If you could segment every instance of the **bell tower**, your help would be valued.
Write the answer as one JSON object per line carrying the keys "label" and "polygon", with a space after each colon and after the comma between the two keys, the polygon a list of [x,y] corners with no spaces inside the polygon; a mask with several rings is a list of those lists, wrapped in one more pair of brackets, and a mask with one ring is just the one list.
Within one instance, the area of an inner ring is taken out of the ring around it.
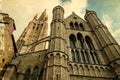
{"label": "bell tower", "polygon": [[44,80],[68,80],[68,70],[67,66],[68,56],[66,53],[66,48],[65,44],[66,46],[65,33],[65,28],[64,15],[64,11],[63,7],[59,6],[56,6],[53,10],[53,18],[51,24],[50,42],[49,47],[48,53],[46,57],[45,70],[45,76],[46,76]]}

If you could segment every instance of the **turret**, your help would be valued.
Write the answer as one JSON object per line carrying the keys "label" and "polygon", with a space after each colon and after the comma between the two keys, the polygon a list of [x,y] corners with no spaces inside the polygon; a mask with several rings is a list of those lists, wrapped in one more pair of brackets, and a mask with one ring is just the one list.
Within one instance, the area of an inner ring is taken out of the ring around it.
{"label": "turret", "polygon": [[86,10],[85,19],[89,22],[92,27],[96,27],[97,25],[101,25],[102,23],[97,16],[96,12],[94,11]]}
{"label": "turret", "polygon": [[92,31],[95,35],[101,46],[99,47],[101,47],[101,51],[105,52],[104,53],[103,55],[105,56],[106,54],[107,61],[106,59],[106,64],[112,67],[115,71],[118,76],[120,75],[120,48],[118,44],[112,36],[105,25],[103,25],[103,24],[99,19],[94,11],[91,11],[87,10],[85,16],[86,21],[89,23]]}
{"label": "turret", "polygon": [[56,19],[64,19],[64,11],[63,7],[59,6],[56,7],[52,9],[54,10],[52,11],[53,15],[53,20]]}
{"label": "turret", "polygon": [[[51,40],[50,44],[51,44],[50,48],[51,52],[53,50],[59,50],[64,52],[65,50],[65,45],[64,47],[65,43],[65,38],[64,40],[65,32],[65,28],[64,15],[64,9],[60,6],[58,6],[54,8],[53,11],[53,19],[51,23]],[[54,47],[51,47],[52,46]]]}
{"label": "turret", "polygon": [[53,10],[53,19],[51,24],[51,28],[50,41],[48,54],[46,56],[45,71],[45,79],[43,80],[68,80],[68,74],[67,70],[68,72],[67,65],[68,55],[66,53],[66,48],[65,33],[65,29],[64,14],[64,9],[60,6],[56,6]]}

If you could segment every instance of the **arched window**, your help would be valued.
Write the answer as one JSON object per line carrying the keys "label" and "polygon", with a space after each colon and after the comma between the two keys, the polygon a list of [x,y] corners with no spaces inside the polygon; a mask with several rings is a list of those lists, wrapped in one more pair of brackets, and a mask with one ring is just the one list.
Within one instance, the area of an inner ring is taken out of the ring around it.
{"label": "arched window", "polygon": [[83,51],[81,51],[81,52],[83,63],[87,63],[86,62],[85,56]]}
{"label": "arched window", "polygon": [[40,29],[39,28],[39,26],[37,26],[36,30]]}
{"label": "arched window", "polygon": [[72,49],[75,48],[76,40],[75,36],[72,34],[69,36],[70,44],[70,46]]}
{"label": "arched window", "polygon": [[76,53],[76,62],[79,62],[80,60],[79,54],[77,50],[75,51]]}
{"label": "arched window", "polygon": [[80,48],[83,48],[83,37],[79,32],[77,35],[78,43]]}
{"label": "arched window", "polygon": [[74,26],[72,20],[70,23],[70,29],[74,29]]}
{"label": "arched window", "polygon": [[96,63],[95,58],[93,53],[94,52],[90,51],[90,55],[92,56],[93,63],[97,64]]}
{"label": "arched window", "polygon": [[82,29],[84,32],[83,24],[81,22],[79,25],[80,29]]}
{"label": "arched window", "polygon": [[43,74],[44,70],[42,68],[40,72],[39,79],[37,80],[43,80]]}
{"label": "arched window", "polygon": [[92,60],[94,63],[95,64],[100,64],[98,55],[96,53],[94,50],[95,50],[94,46],[90,37],[86,36],[85,39],[86,42],[88,47],[90,50],[90,54],[92,58]]}
{"label": "arched window", "polygon": [[86,63],[90,63],[89,56],[87,52],[88,51],[85,51]]}
{"label": "arched window", "polygon": [[96,52],[94,52],[96,63],[96,64],[100,64],[99,58]]}
{"label": "arched window", "polygon": [[24,79],[22,80],[29,80],[30,78],[30,71],[31,73],[30,69],[27,69],[24,75]]}
{"label": "arched window", "polygon": [[73,24],[75,25],[75,29],[78,30],[79,28],[78,23],[76,22]]}
{"label": "arched window", "polygon": [[76,47],[76,39],[74,35],[72,33],[69,37],[70,43],[71,52],[72,58],[73,63],[75,60],[75,55],[76,51],[75,53],[74,50]]}
{"label": "arched window", "polygon": [[31,80],[37,80],[39,68],[37,65],[33,70],[33,71],[32,75]]}
{"label": "arched window", "polygon": [[86,36],[85,38],[87,45],[90,50],[94,50],[94,46],[90,37]]}
{"label": "arched window", "polygon": [[33,30],[35,27],[36,26],[33,26]]}
{"label": "arched window", "polygon": [[73,50],[71,50],[72,60],[74,63],[75,61],[75,54]]}

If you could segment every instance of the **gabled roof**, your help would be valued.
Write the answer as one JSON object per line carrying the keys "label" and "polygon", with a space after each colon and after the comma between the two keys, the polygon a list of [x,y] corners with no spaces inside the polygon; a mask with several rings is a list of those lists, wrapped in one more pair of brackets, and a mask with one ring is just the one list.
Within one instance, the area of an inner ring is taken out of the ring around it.
{"label": "gabled roof", "polygon": [[68,20],[76,18],[77,19],[81,21],[86,21],[84,20],[75,13],[73,11],[72,14],[65,18],[64,20]]}

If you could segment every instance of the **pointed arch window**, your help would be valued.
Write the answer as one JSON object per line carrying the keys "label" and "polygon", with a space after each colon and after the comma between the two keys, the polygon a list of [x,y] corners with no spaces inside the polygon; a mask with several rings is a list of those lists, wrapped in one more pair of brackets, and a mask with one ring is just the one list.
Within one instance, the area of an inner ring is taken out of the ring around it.
{"label": "pointed arch window", "polygon": [[35,27],[36,26],[33,26],[33,30]]}
{"label": "pointed arch window", "polygon": [[75,25],[75,29],[78,30],[79,28],[78,23],[76,22],[73,24]]}
{"label": "pointed arch window", "polygon": [[83,37],[79,32],[77,35],[78,43],[80,48],[83,48]]}
{"label": "pointed arch window", "polygon": [[79,54],[77,50],[75,51],[76,53],[76,62],[79,62],[80,60]]}
{"label": "pointed arch window", "polygon": [[90,55],[92,56],[93,63],[97,64],[96,63],[95,58],[93,53],[94,52],[90,51]]}
{"label": "pointed arch window", "polygon": [[72,20],[69,25],[70,25],[70,29],[74,29],[74,26]]}
{"label": "pointed arch window", "polygon": [[92,60],[94,63],[95,64],[100,64],[99,59],[99,57],[94,50],[95,50],[95,48],[90,37],[86,36],[85,39],[86,42],[88,47],[90,50],[90,55],[92,56]]}
{"label": "pointed arch window", "polygon": [[36,30],[40,29],[39,28],[39,26],[37,26]]}
{"label": "pointed arch window", "polygon": [[94,50],[95,49],[91,39],[90,37],[86,36],[85,38],[87,45],[90,50]]}
{"label": "pointed arch window", "polygon": [[73,50],[71,50],[72,60],[74,63],[75,61],[75,54]]}
{"label": "pointed arch window", "polygon": [[81,52],[83,63],[86,63],[85,54],[84,56],[84,51],[81,51]]}
{"label": "pointed arch window", "polygon": [[86,62],[86,63],[90,63],[89,56],[86,50],[85,52],[85,56],[86,60],[85,58]]}
{"label": "pointed arch window", "polygon": [[96,52],[94,52],[96,63],[96,64],[100,64],[99,58]]}
{"label": "pointed arch window", "polygon": [[30,73],[31,73],[30,69],[27,69],[24,75],[24,76],[23,80],[29,80],[30,78]]}
{"label": "pointed arch window", "polygon": [[84,32],[83,24],[81,22],[79,25],[80,29],[82,29]]}
{"label": "pointed arch window", "polygon": [[69,37],[70,43],[71,53],[72,57],[72,61],[75,62],[75,51],[73,50],[77,47],[75,46],[76,44],[76,39],[74,35],[72,33]]}
{"label": "pointed arch window", "polygon": [[72,33],[69,37],[70,42],[70,46],[73,50],[75,47],[76,43],[76,39],[74,35]]}
{"label": "pointed arch window", "polygon": [[39,79],[37,80],[43,80],[43,74],[44,70],[42,68],[40,72]]}
{"label": "pointed arch window", "polygon": [[31,80],[37,80],[39,68],[37,65],[33,70]]}

